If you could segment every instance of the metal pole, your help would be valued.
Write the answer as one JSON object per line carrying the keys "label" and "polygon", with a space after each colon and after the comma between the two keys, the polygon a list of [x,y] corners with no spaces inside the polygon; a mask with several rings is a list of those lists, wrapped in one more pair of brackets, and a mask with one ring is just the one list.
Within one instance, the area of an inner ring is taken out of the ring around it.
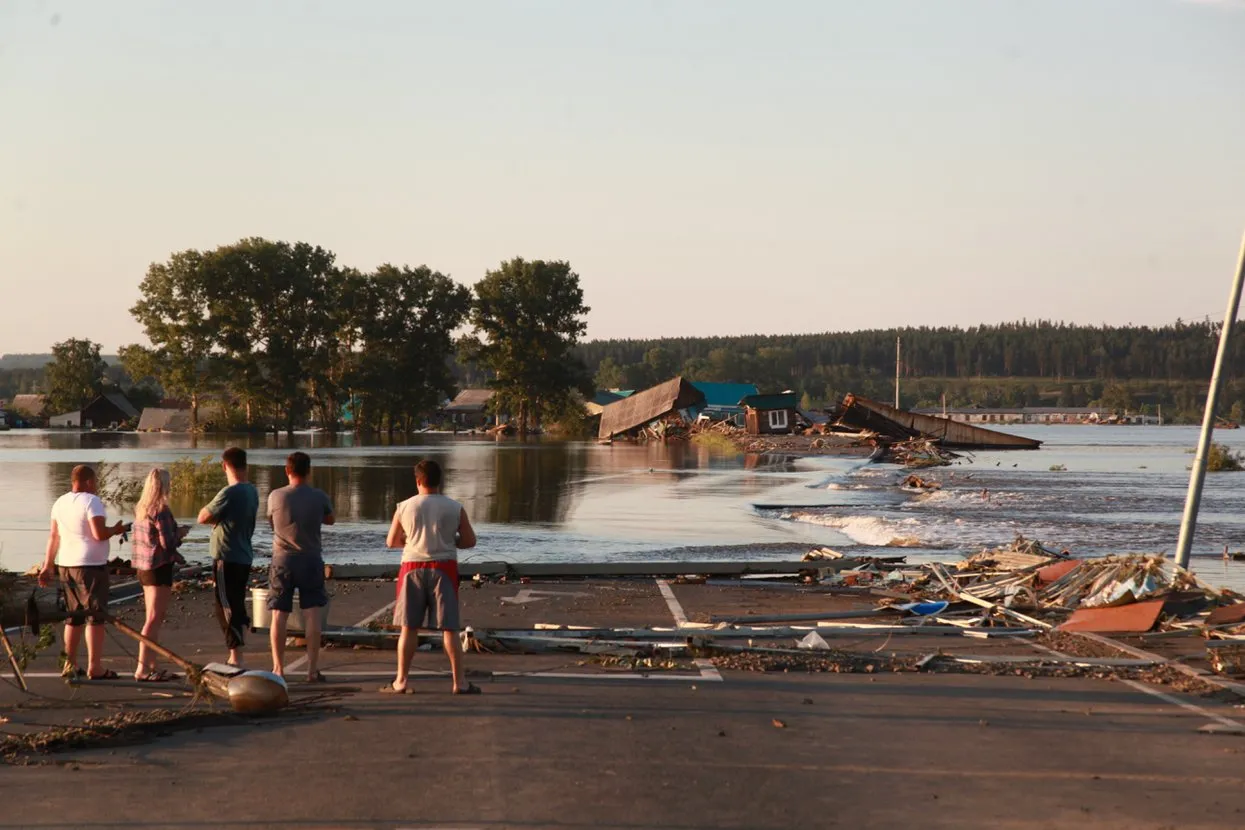
{"label": "metal pole", "polygon": [[901,338],[897,334],[896,343],[895,385],[895,393],[894,408],[900,409],[900,378],[901,356]]}
{"label": "metal pole", "polygon": [[1202,428],[1195,458],[1193,463],[1175,557],[1178,565],[1188,568],[1192,539],[1196,525],[1221,385],[1221,375],[1233,326],[1237,316],[1245,275],[1245,236],[1243,236],[1235,278],[1232,287],[1221,333],[1205,407]]}

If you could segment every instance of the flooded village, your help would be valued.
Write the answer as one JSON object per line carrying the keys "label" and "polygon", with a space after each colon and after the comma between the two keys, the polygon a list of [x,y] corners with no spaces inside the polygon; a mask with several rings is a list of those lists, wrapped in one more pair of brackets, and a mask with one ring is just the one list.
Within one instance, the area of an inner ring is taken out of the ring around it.
{"label": "flooded village", "polygon": [[0,827],[45,830],[508,830],[789,830],[793,828],[1219,830],[1245,821],[1245,340],[1241,330],[1245,0],[669,2],[106,3],[15,0],[0,4],[0,295],[7,311],[0,326]]}

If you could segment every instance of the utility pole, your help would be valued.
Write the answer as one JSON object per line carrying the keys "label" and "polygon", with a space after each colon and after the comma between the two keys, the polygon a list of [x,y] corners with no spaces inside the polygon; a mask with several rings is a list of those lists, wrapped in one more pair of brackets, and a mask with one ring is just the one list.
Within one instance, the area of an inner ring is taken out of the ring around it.
{"label": "utility pole", "polygon": [[900,381],[901,359],[901,337],[897,335],[896,342],[895,384],[894,408],[900,408]]}
{"label": "utility pole", "polygon": [[1222,369],[1225,362],[1232,329],[1238,312],[1245,275],[1245,236],[1243,236],[1235,278],[1231,289],[1224,322],[1222,327],[1205,407],[1202,428],[1192,469],[1175,557],[1178,565],[1188,567],[1192,541],[1198,514],[1222,379]]}

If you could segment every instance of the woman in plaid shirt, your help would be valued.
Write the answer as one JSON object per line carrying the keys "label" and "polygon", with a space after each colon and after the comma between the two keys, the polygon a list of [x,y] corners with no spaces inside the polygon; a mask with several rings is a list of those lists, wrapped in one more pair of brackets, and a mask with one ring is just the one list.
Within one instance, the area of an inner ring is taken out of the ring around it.
{"label": "woman in plaid shirt", "polygon": [[[142,635],[157,641],[170,599],[174,566],[185,561],[177,549],[191,528],[178,526],[168,505],[171,486],[170,474],[167,469],[155,468],[148,474],[135,513],[132,564],[143,587],[146,615]],[[161,682],[169,680],[171,676],[168,672],[156,669],[153,653],[140,643],[135,679],[144,682]]]}

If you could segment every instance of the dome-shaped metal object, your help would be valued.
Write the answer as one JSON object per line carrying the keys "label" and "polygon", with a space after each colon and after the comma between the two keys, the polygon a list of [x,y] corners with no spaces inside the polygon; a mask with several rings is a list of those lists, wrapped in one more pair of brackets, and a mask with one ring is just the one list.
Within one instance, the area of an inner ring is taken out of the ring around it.
{"label": "dome-shaped metal object", "polygon": [[289,701],[287,684],[283,678],[271,672],[263,671],[248,671],[231,679],[228,685],[229,700],[234,711],[245,714],[272,714],[285,707]]}

